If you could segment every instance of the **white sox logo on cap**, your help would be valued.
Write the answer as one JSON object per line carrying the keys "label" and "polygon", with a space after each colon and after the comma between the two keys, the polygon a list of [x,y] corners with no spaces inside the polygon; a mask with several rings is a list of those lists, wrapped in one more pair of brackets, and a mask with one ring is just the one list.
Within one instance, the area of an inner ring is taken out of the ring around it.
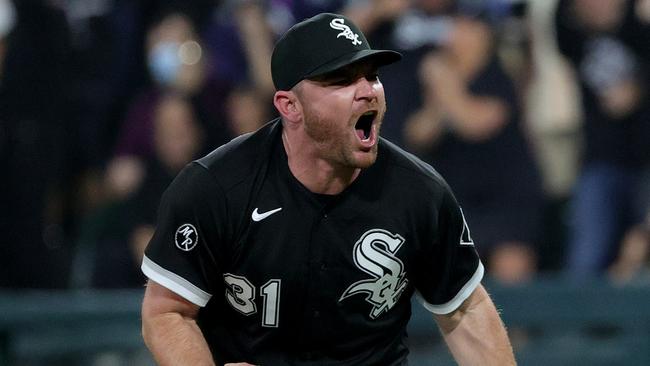
{"label": "white sox logo on cap", "polygon": [[353,33],[349,26],[345,25],[343,18],[335,18],[329,24],[332,29],[343,31],[337,35],[337,39],[342,36],[352,41],[352,45],[359,45],[363,43],[358,39],[359,35],[355,33]]}
{"label": "white sox logo on cap", "polygon": [[187,223],[180,226],[177,230],[175,234],[175,243],[178,248],[183,251],[189,251],[193,249],[196,245],[198,241],[198,233],[196,229],[193,225]]}

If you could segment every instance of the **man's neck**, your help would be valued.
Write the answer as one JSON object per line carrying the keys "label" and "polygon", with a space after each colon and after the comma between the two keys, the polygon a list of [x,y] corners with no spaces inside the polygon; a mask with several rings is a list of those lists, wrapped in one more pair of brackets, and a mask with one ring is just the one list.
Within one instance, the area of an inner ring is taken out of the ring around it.
{"label": "man's neck", "polygon": [[356,179],[361,171],[361,168],[352,168],[334,164],[320,157],[312,142],[300,141],[296,134],[292,139],[285,129],[282,134],[283,145],[287,155],[289,168],[293,176],[310,191],[314,193],[332,195],[341,193],[344,190]]}

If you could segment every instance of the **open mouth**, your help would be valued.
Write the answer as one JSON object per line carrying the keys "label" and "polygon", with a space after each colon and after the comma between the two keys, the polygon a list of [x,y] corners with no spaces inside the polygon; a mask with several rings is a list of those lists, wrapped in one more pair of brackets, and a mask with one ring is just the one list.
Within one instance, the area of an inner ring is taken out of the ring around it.
{"label": "open mouth", "polygon": [[358,136],[362,141],[368,139],[371,135],[372,125],[378,112],[374,111],[368,111],[361,116],[357,122],[355,126],[356,132]]}

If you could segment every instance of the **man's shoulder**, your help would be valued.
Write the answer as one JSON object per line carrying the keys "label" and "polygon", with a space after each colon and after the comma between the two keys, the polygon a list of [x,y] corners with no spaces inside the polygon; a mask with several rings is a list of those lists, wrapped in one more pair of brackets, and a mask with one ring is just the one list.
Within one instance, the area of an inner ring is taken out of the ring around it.
{"label": "man's shoulder", "polygon": [[383,137],[380,141],[380,154],[385,154],[388,160],[389,172],[393,172],[395,176],[402,180],[413,183],[430,185],[432,188],[436,189],[446,185],[444,178],[430,165],[411,153],[406,151]]}
{"label": "man's shoulder", "polygon": [[259,168],[260,164],[268,160],[272,150],[273,143],[279,134],[281,127],[281,122],[277,119],[266,124],[256,131],[239,136],[227,143],[219,147],[200,159],[196,160],[197,163],[205,168],[220,184],[225,190],[237,184],[253,174],[255,170]]}

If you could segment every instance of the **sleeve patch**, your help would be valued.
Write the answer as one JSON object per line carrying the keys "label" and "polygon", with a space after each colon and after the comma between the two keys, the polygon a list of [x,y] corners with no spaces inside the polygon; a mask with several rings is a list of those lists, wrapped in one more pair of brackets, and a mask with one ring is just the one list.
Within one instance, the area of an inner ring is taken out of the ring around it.
{"label": "sleeve patch", "polygon": [[186,223],[180,226],[179,226],[175,233],[175,243],[177,248],[183,251],[190,251],[195,247],[198,242],[198,232],[192,224]]}

